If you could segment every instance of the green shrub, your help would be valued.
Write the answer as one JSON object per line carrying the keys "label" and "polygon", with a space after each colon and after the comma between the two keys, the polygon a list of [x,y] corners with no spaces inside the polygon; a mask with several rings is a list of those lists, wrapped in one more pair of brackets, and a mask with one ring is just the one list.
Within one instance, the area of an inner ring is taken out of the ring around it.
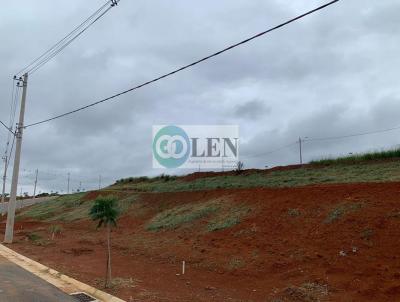
{"label": "green shrub", "polygon": [[36,233],[32,232],[33,233],[29,233],[26,235],[29,240],[34,242],[37,241],[41,240],[42,238],[42,236]]}
{"label": "green shrub", "polygon": [[51,238],[53,241],[56,234],[61,234],[62,230],[63,230],[62,226],[58,225],[52,225],[49,227],[49,231],[51,234]]}

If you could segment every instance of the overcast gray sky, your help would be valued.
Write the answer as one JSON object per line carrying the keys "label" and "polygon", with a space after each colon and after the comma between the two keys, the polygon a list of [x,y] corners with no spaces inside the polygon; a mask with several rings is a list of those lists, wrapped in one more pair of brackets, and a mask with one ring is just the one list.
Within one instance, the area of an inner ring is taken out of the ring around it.
{"label": "overcast gray sky", "polygon": [[[110,183],[117,178],[140,175],[156,175],[166,171],[152,169],[151,138],[152,124],[236,124],[240,126],[242,156],[246,168],[298,163],[298,146],[294,145],[278,152],[256,157],[245,157],[265,153],[296,141],[299,136],[314,138],[349,134],[399,126],[398,114],[400,109],[398,76],[400,63],[400,39],[398,23],[399,1],[343,0],[329,8],[184,72],[109,102],[65,118],[27,129],[24,136],[20,183],[24,192],[32,189],[34,169],[39,168],[39,190],[66,190],[67,172],[71,173],[72,189],[78,188],[80,180],[84,189],[96,188],[99,173],[103,176],[103,183]],[[178,67],[270,27],[324,3],[320,1],[207,0],[198,2],[154,0],[122,0],[120,4],[53,60],[30,78],[25,121],[30,123],[64,112],[108,96]],[[1,45],[0,50],[0,119],[7,122],[12,88],[11,76],[53,44],[105,2],[101,0],[37,1],[5,1],[0,12]],[[305,162],[319,157],[391,147],[398,144],[398,130],[374,135],[331,141],[309,142],[304,145]],[[0,148],[4,148],[7,133],[4,129],[0,131]],[[172,173],[184,173],[192,171],[172,171]]]}

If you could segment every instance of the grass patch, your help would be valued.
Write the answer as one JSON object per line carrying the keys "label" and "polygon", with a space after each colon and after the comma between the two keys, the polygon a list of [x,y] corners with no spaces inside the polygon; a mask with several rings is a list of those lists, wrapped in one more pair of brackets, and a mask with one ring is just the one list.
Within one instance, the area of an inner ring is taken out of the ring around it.
{"label": "grass patch", "polygon": [[301,215],[301,214],[300,210],[293,208],[289,208],[287,212],[288,216],[293,217],[297,217]]}
{"label": "grass patch", "polygon": [[400,211],[396,211],[396,212],[391,213],[387,216],[390,218],[400,218]]}
{"label": "grass patch", "polygon": [[208,223],[207,228],[209,232],[217,231],[225,229],[230,228],[240,223],[243,217],[248,214],[251,210],[251,209],[246,206],[234,206],[228,208]]}
{"label": "grass patch", "polygon": [[374,231],[372,229],[366,228],[368,229],[364,229],[360,234],[360,236],[363,240],[367,240],[367,241],[371,240],[372,236],[374,235]]}
{"label": "grass patch", "polygon": [[270,187],[274,188],[285,187],[292,187],[319,184],[342,183],[377,182],[400,181],[400,161],[378,162],[374,162],[364,163],[360,161],[356,163],[347,162],[346,165],[313,165],[287,170],[280,170],[265,172],[256,172],[249,174],[227,175],[199,178],[192,181],[186,181],[181,178],[176,178],[166,181],[160,179],[146,180],[128,183],[119,183],[110,187],[109,190],[122,191],[127,190],[131,190],[139,192],[174,192],[187,191],[210,190],[221,188],[237,188]]}
{"label": "grass patch", "polygon": [[[89,211],[95,200],[83,201],[82,199],[87,193],[79,193],[77,194],[66,195],[37,204],[22,210],[17,216],[18,219],[31,219],[50,222],[55,221],[71,222],[76,220],[89,219]],[[122,213],[124,213],[130,209],[132,205],[137,199],[137,195],[135,194],[118,201],[118,205]]]}
{"label": "grass patch", "polygon": [[231,227],[240,223],[240,218],[236,216],[234,217],[229,217],[222,221],[215,221],[210,223],[207,228],[209,232],[216,231],[226,229]]}
{"label": "grass patch", "polygon": [[54,240],[55,235],[60,234],[63,230],[62,226],[58,225],[51,225],[48,229],[51,235],[51,239]]}
{"label": "grass patch", "polygon": [[386,150],[355,154],[336,158],[328,158],[317,160],[311,161],[310,164],[321,164],[325,165],[340,164],[351,164],[370,161],[395,158],[400,158],[400,148],[396,148],[394,149]]}
{"label": "grass patch", "polygon": [[121,213],[122,214],[128,212],[132,207],[138,200],[138,196],[136,193],[125,198],[118,200],[118,207]]}
{"label": "grass patch", "polygon": [[231,270],[235,270],[241,268],[245,266],[245,262],[240,258],[235,258],[237,257],[230,259],[229,263],[228,264],[228,269]]}
{"label": "grass patch", "polygon": [[[302,284],[301,286],[291,286],[285,289],[283,293],[282,301],[302,301],[312,302],[325,301],[325,300],[329,293],[327,285],[315,283],[316,282],[310,282]],[[293,296],[295,299],[293,300]]]}
{"label": "grass patch", "polygon": [[362,203],[356,202],[358,203],[343,204],[339,205],[329,212],[328,216],[325,218],[324,223],[328,223],[326,224],[332,223],[342,218],[345,214],[359,210],[364,204]]}
{"label": "grass patch", "polygon": [[45,221],[51,220],[55,216],[60,213],[69,209],[79,204],[80,199],[85,193],[80,193],[78,194],[74,194],[62,196],[36,204],[26,209],[22,210],[17,216],[18,219],[31,219]]}
{"label": "grass patch", "polygon": [[116,181],[115,184],[121,184],[134,183],[149,182],[162,181],[167,182],[172,180],[176,180],[178,177],[176,176],[165,174],[164,173],[159,176],[153,177],[143,176],[137,177],[133,177],[123,178]]}
{"label": "grass patch", "polygon": [[45,240],[41,235],[35,232],[31,232],[26,235],[26,237],[33,245],[42,246],[46,246],[50,244],[49,240]]}
{"label": "grass patch", "polygon": [[72,208],[70,208],[66,211],[64,211],[61,213],[52,217],[52,218],[48,219],[48,221],[59,221],[70,222],[78,220],[87,219],[89,218],[89,212],[94,203],[94,201],[86,201],[80,204],[79,204]]}
{"label": "grass patch", "polygon": [[[133,288],[137,286],[137,283],[140,283],[140,281],[136,279],[130,278],[125,278],[117,277],[112,279],[110,283],[110,289],[115,290],[113,291],[125,288]],[[98,288],[99,286],[99,288],[104,286],[104,279],[100,278],[96,278],[95,277],[94,282]]]}
{"label": "grass patch", "polygon": [[209,202],[202,204],[186,204],[181,206],[177,206],[171,209],[166,210],[156,215],[150,222],[147,226],[146,229],[150,231],[158,231],[162,229],[174,229],[184,224],[189,223],[202,218],[206,217],[212,213],[216,212],[219,208]]}
{"label": "grass patch", "polygon": [[36,233],[32,232],[33,233],[29,233],[26,235],[29,240],[34,242],[42,239],[42,236]]}

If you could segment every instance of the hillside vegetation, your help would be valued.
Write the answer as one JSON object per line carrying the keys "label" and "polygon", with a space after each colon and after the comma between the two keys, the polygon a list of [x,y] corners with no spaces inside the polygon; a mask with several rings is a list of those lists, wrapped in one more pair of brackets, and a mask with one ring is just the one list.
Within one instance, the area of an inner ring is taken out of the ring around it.
{"label": "hillside vegetation", "polygon": [[392,159],[400,159],[400,148],[393,149],[385,150],[369,152],[366,153],[352,154],[345,156],[334,158],[324,158],[319,160],[315,160],[311,161],[311,164],[338,164],[361,163],[365,163],[373,161]]}
{"label": "hillside vegetation", "polygon": [[216,173],[196,173],[191,176],[183,177],[173,177],[167,176],[152,178],[128,178],[119,181],[107,189],[116,191],[125,190],[133,190],[139,192],[168,192],[189,191],[219,189],[263,187],[269,187],[273,188],[284,187],[293,187],[318,184],[347,183],[374,182],[400,181],[400,161],[396,160],[378,162],[358,161],[360,159],[348,158],[333,160],[324,160],[308,165],[279,168],[267,170],[255,170],[245,171],[239,175],[234,172]]}
{"label": "hillside vegetation", "polygon": [[[399,250],[400,224],[400,209],[398,201],[398,189],[400,178],[400,162],[397,158],[381,159],[375,155],[370,157],[319,161],[310,165],[283,167],[265,170],[196,173],[180,177],[164,175],[153,178],[142,177],[119,180],[116,184],[102,190],[63,196],[20,210],[17,216],[15,249],[36,260],[94,286],[99,286],[103,273],[105,235],[89,217],[89,211],[98,195],[115,195],[122,215],[112,235],[114,276],[112,293],[126,300],[136,296],[142,301],[250,301],[254,302],[291,301],[395,301],[400,289],[394,278],[400,269],[400,259],[387,252]],[[183,259],[187,262],[188,272],[183,278],[179,275]],[[363,278],[363,287],[353,281]]]}
{"label": "hillside vegetation", "polygon": [[[334,159],[323,159],[307,165],[300,165],[281,167],[265,170],[246,170],[239,173],[234,171],[224,172],[212,172],[196,173],[185,176],[177,176],[163,175],[151,178],[147,177],[132,177],[118,180],[114,185],[91,194],[80,193],[62,196],[33,206],[18,214],[17,219],[32,219],[44,221],[62,221],[66,222],[87,219],[87,214],[94,201],[95,197],[99,195],[116,195],[119,199],[119,206],[122,212],[128,211],[137,200],[140,193],[152,192],[156,193],[181,192],[222,189],[255,188],[275,188],[296,187],[309,185],[324,184],[366,183],[371,182],[376,183],[383,182],[400,181],[400,149],[346,156]],[[183,223],[205,217],[217,212],[220,206],[212,202],[197,206],[190,204],[163,212],[156,216],[147,226],[147,230],[159,230],[165,228],[173,228]],[[227,224],[234,225],[238,217],[229,217]],[[208,227],[211,230],[220,228],[217,223]]]}

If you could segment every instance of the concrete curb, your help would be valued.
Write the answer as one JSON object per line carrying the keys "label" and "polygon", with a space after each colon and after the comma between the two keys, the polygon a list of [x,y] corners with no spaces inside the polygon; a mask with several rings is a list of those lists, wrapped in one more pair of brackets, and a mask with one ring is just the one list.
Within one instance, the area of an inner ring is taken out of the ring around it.
{"label": "concrete curb", "polygon": [[41,264],[26,257],[17,253],[1,244],[0,245],[0,255],[12,262],[58,288],[64,292],[70,294],[78,292],[82,292],[86,293],[103,302],[127,302],[100,290],[83,283],[65,275],[59,272]]}

